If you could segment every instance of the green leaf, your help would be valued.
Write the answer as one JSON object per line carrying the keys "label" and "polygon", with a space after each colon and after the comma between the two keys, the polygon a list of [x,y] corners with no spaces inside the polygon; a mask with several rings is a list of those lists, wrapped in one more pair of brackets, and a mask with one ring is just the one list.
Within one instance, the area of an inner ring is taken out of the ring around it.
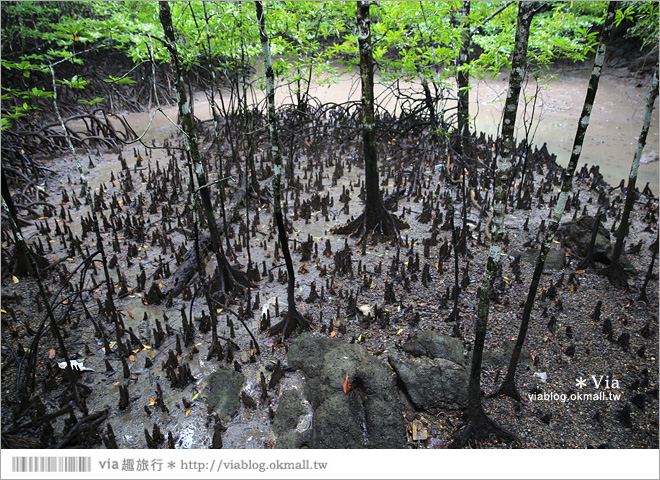
{"label": "green leaf", "polygon": [[36,87],[33,87],[32,89],[26,92],[23,92],[23,96],[24,98],[29,97],[35,97],[48,98],[53,97],[53,92],[41,90]]}
{"label": "green leaf", "polygon": [[106,99],[102,97],[98,97],[92,100],[80,99],[78,101],[79,103],[83,103],[89,105],[93,105],[101,102],[105,100]]}
{"label": "green leaf", "polygon": [[110,75],[108,79],[104,79],[105,82],[110,83],[114,83],[120,85],[129,84],[133,84],[137,82],[130,77],[115,77],[111,75]]}
{"label": "green leaf", "polygon": [[77,75],[73,75],[75,76],[70,79],[72,80],[57,80],[61,83],[73,89],[84,89],[85,86],[90,83],[90,82],[83,79]]}

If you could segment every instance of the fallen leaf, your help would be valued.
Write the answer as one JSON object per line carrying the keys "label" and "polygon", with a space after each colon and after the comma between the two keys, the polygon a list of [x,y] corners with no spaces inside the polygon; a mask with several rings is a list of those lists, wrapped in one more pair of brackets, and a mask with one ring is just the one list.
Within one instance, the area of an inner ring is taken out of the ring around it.
{"label": "fallen leaf", "polygon": [[19,283],[19,279],[16,276],[12,275],[13,284],[14,283]]}
{"label": "fallen leaf", "polygon": [[349,380],[348,373],[346,373],[346,378],[343,384],[343,390],[345,394],[348,394],[351,388],[351,385]]}
{"label": "fallen leaf", "polygon": [[333,330],[330,335],[332,339],[333,338],[336,336],[336,332]]}
{"label": "fallen leaf", "polygon": [[48,359],[52,360],[56,355],[55,349],[53,348],[52,347],[49,351],[48,355]]}
{"label": "fallen leaf", "polygon": [[135,360],[134,354],[133,356],[132,354],[128,357],[131,362],[134,362]]}
{"label": "fallen leaf", "polygon": [[156,404],[156,402],[154,398],[152,397],[149,398],[149,402],[148,406],[152,406]]}
{"label": "fallen leaf", "polygon": [[190,414],[191,410],[189,409],[188,409],[185,414],[185,418],[186,417]]}

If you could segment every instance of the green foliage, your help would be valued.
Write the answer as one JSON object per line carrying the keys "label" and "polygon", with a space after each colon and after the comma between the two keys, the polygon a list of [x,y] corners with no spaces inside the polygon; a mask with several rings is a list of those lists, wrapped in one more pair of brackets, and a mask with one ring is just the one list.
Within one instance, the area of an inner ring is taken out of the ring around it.
{"label": "green foliage", "polygon": [[[607,6],[607,2],[550,2],[551,9],[535,16],[530,33],[528,53],[528,61],[538,72],[560,58],[575,61],[584,61],[597,45],[597,28],[602,24]],[[509,61],[511,55],[515,33],[515,17],[517,10],[515,3],[484,25],[479,26],[472,40],[483,49],[484,53],[475,62],[475,71],[489,72],[496,75],[502,67],[510,68]],[[477,24],[492,12],[495,5],[486,5],[494,2],[474,2],[475,7],[473,21]]]}
{"label": "green foliage", "polygon": [[105,98],[99,97],[93,99],[92,100],[80,99],[77,101],[80,103],[88,105],[94,105],[101,102],[105,100]]}
{"label": "green foliage", "polygon": [[659,29],[658,25],[659,21],[659,15],[658,2],[653,1],[647,2],[622,2],[622,7],[617,12],[616,23],[617,27],[624,20],[632,24],[626,33],[626,38],[635,38],[640,40],[642,49],[649,47],[652,53],[658,53]]}
{"label": "green foliage", "polygon": [[75,75],[70,79],[72,80],[57,80],[57,81],[70,88],[75,89],[83,89],[86,85],[90,84],[88,83],[90,82],[83,79],[77,75]]}
{"label": "green foliage", "polygon": [[109,74],[109,78],[104,80],[105,82],[110,83],[116,84],[118,85],[133,84],[138,83],[130,77],[126,76],[122,77],[115,77]]}
{"label": "green foliage", "polygon": [[[135,64],[153,59],[160,63],[169,61],[162,37],[162,27],[158,20],[158,3],[153,1],[28,2],[2,2],[2,69],[6,72],[23,77],[28,89],[13,92],[3,85],[3,108],[15,117],[30,113],[21,106],[25,98],[27,105],[48,93],[35,81],[50,64],[76,65],[85,62],[78,53],[101,48],[122,50]],[[459,68],[468,70],[472,77],[496,76],[510,62],[517,8],[515,2],[493,17],[489,18],[504,2],[472,2],[469,21],[475,53],[469,64],[457,66],[457,57],[462,40],[461,1],[407,2],[374,2],[371,9],[373,57],[384,81],[405,80],[417,82],[420,76],[449,85]],[[355,2],[268,1],[264,3],[276,75],[295,95],[304,95],[310,78],[336,79],[334,66],[339,59],[348,65],[349,71],[357,65],[357,42],[355,22]],[[217,69],[228,78],[249,70],[261,52],[253,2],[196,2],[178,1],[170,3],[178,50],[184,68]],[[558,59],[584,60],[594,48],[598,28],[602,23],[607,2],[559,2],[545,3],[552,7],[535,18],[531,32],[528,59],[538,72]],[[658,2],[623,2],[618,21],[631,21],[629,35],[642,39],[644,45],[657,48]],[[71,73],[57,82],[76,91],[83,89],[89,80]],[[130,76],[110,77],[103,81],[116,86],[136,83]],[[81,104],[92,105],[103,101],[99,98],[78,100]]]}

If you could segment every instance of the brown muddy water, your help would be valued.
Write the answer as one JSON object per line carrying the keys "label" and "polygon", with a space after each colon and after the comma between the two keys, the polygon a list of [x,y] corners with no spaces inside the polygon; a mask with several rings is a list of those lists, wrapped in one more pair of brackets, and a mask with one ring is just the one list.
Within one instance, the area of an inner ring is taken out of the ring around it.
{"label": "brown muddy water", "polygon": [[[628,177],[643,119],[651,77],[639,79],[625,68],[604,68],[581,155],[580,164],[598,165],[606,181],[615,186]],[[537,83],[532,80],[527,84],[523,94],[529,98],[536,93],[536,106],[521,100],[517,133],[519,141],[525,138],[525,121],[529,125],[531,117],[530,139],[533,144],[540,146],[546,143],[549,151],[557,155],[559,164],[566,165],[570,157],[576,128],[585,97],[591,69],[583,66],[556,70]],[[509,77],[504,73],[495,79],[479,80],[473,78],[470,99],[470,111],[473,130],[495,136],[498,130]],[[316,78],[309,92],[323,102],[341,103],[360,100],[359,75],[355,72],[347,72],[343,66],[337,66],[339,76]],[[658,105],[657,100],[636,186],[642,189],[647,181],[656,196],[659,191],[659,136]],[[153,119],[147,138],[159,142],[171,134],[173,126],[160,112]],[[392,85],[382,78],[377,83],[375,93],[381,106],[395,112],[399,107],[391,94]],[[212,118],[208,102],[203,92],[195,96],[195,115],[202,120]],[[127,119],[138,133],[144,130],[152,117],[151,113],[125,115]],[[285,86],[277,89],[277,102],[293,102],[294,95]],[[407,82],[403,87],[421,99],[421,86]],[[171,119],[176,119],[176,107],[163,109]],[[256,90],[256,100],[263,100],[263,92]],[[453,107],[451,100],[446,107]]]}

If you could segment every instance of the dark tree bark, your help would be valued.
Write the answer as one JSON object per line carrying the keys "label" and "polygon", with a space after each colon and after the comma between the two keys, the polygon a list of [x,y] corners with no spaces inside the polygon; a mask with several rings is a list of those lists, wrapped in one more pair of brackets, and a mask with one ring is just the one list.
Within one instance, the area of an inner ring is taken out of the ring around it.
{"label": "dark tree bark", "polygon": [[511,71],[507,98],[505,104],[501,140],[501,148],[497,158],[497,167],[491,227],[491,241],[487,263],[479,292],[479,299],[468,389],[468,406],[464,416],[465,423],[455,436],[450,446],[460,448],[472,442],[477,442],[487,438],[492,434],[506,441],[517,441],[516,437],[511,433],[503,429],[487,416],[482,406],[481,389],[481,369],[491,296],[495,279],[500,263],[500,256],[504,233],[504,220],[507,202],[507,195],[512,156],[514,152],[514,131],[519,98],[527,63],[527,48],[530,28],[534,13],[533,2],[521,2],[519,7]]}
{"label": "dark tree bark", "polygon": [[471,35],[469,23],[470,7],[470,1],[464,1],[462,5],[460,13],[461,17],[461,45],[459,51],[457,74],[458,102],[458,129],[461,164],[463,170],[461,178],[462,212],[462,222],[461,235],[457,247],[459,252],[465,256],[467,252],[467,235],[468,231],[467,222],[467,199],[468,193],[466,185],[467,161],[465,143],[469,137],[469,72],[467,68],[469,61],[469,54],[471,39]]}
{"label": "dark tree bark", "polygon": [[641,132],[639,137],[635,154],[631,167],[626,195],[626,201],[617,232],[616,241],[609,266],[606,271],[609,279],[612,284],[619,288],[628,288],[628,284],[624,270],[620,262],[620,257],[622,253],[624,242],[629,230],[629,220],[636,197],[636,183],[641,155],[645,146],[650,124],[655,101],[658,96],[658,69],[657,66],[653,76],[651,89],[647,101],[645,115]]}
{"label": "dark tree bark", "polygon": [[206,174],[199,149],[197,136],[189,103],[186,92],[183,71],[176,48],[176,41],[172,24],[171,12],[167,1],[160,1],[159,17],[163,28],[173,76],[181,125],[184,134],[183,139],[185,149],[193,166],[199,187],[199,193],[202,201],[202,205],[210,232],[212,248],[217,260],[217,268],[218,276],[213,284],[218,285],[218,291],[226,302],[229,293],[238,291],[245,296],[246,288],[250,283],[245,273],[230,265],[223,250],[212,202]]}
{"label": "dark tree bark", "polygon": [[309,321],[297,311],[295,301],[295,275],[293,264],[288,245],[288,240],[284,223],[281,204],[281,183],[282,161],[280,149],[275,106],[274,73],[268,38],[266,28],[262,2],[256,0],[255,4],[266,73],[268,119],[274,168],[273,191],[273,203],[274,217],[278,231],[278,237],[286,265],[288,282],[287,293],[288,310],[285,319],[272,327],[268,331],[269,336],[281,335],[283,340],[291,335],[294,330],[310,329]]}
{"label": "dark tree bark", "polygon": [[589,268],[595,271],[596,269],[596,265],[594,257],[596,239],[599,231],[602,213],[600,207],[596,214],[593,228],[592,233],[588,247],[587,252],[585,256],[578,265],[578,269],[585,269]]}
{"label": "dark tree bark", "polygon": [[538,288],[548,254],[565,209],[568,196],[572,188],[573,176],[578,163],[595,98],[606,51],[616,12],[616,2],[611,1],[609,6],[601,35],[601,40],[597,50],[585,100],[577,129],[571,156],[568,166],[564,171],[561,191],[556,204],[553,216],[545,233],[543,241],[535,264],[535,268],[523,311],[518,337],[510,361],[505,379],[499,389],[490,396],[507,395],[521,402],[521,397],[515,385],[515,374],[527,331]]}
{"label": "dark tree bark", "polygon": [[[207,92],[207,97],[212,110],[213,121],[216,147],[218,156],[218,175],[221,180],[223,177],[223,157],[220,145],[220,113],[218,110],[218,106],[215,100],[216,92],[215,88],[216,84],[216,68],[210,68],[211,73],[210,92]],[[235,260],[236,257],[231,248],[228,232],[225,204],[225,183],[222,179],[219,184],[220,202],[220,208],[222,213],[223,229],[224,235],[226,242],[226,252],[227,256]],[[206,10],[206,3],[203,4],[204,9],[206,28],[206,35],[208,54],[211,55],[211,48],[209,26],[209,16]],[[234,143],[229,132],[228,123],[225,129],[226,138],[231,148],[233,160],[236,157],[235,152]],[[221,100],[223,95],[220,95]]]}
{"label": "dark tree bark", "polygon": [[345,225],[332,228],[331,233],[360,237],[359,242],[377,242],[381,237],[398,242],[400,229],[408,228],[407,224],[387,211],[383,203],[379,185],[379,178],[375,128],[373,78],[373,63],[370,24],[369,1],[358,1],[357,6],[357,20],[362,92],[362,117],[363,125],[362,132],[365,169],[366,203],[363,213],[352,221]]}
{"label": "dark tree bark", "polygon": [[458,133],[462,139],[467,138],[469,134],[469,72],[466,67],[469,62],[469,53],[471,41],[471,35],[469,22],[470,8],[470,1],[463,1],[460,13],[461,17],[462,39],[459,53],[457,77],[458,99]]}

